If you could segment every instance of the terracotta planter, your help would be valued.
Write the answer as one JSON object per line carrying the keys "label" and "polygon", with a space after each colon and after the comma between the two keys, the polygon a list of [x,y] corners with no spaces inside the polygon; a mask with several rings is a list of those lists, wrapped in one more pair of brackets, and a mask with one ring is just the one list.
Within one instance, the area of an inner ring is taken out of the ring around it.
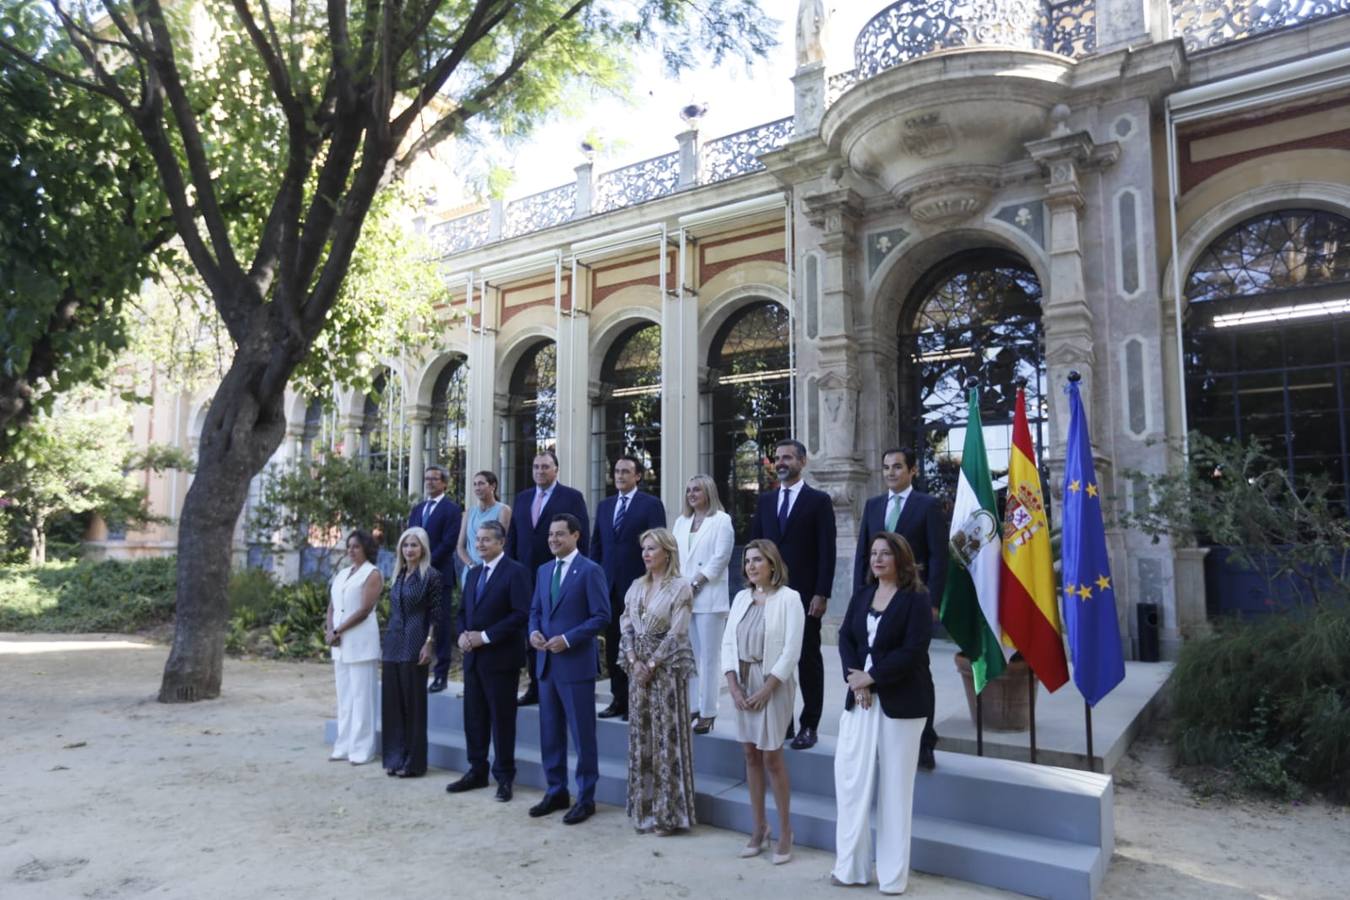
{"label": "terracotta planter", "polygon": [[[992,731],[1015,732],[1028,730],[1030,722],[1030,693],[1028,689],[1029,666],[1019,656],[1008,663],[1003,673],[997,678],[989,682],[982,693],[983,703],[983,728]],[[959,652],[953,658],[962,678],[972,724],[976,722],[976,696],[970,661]]]}

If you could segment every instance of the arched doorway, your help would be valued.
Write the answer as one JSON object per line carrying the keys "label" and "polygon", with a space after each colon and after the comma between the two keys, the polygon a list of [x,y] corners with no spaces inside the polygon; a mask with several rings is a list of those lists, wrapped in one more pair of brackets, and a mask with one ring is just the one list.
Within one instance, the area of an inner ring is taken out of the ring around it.
{"label": "arched doorway", "polygon": [[980,381],[980,412],[989,464],[997,489],[1006,475],[1018,378],[1026,378],[1027,414],[1039,457],[1043,460],[1043,432],[1047,413],[1040,282],[1031,267],[1018,255],[998,248],[980,248],[955,254],[934,266],[916,283],[907,300],[899,338],[898,393],[901,444],[914,447],[919,456],[925,491],[954,499],[968,417],[966,379],[973,375]]}
{"label": "arched doorway", "polygon": [[1216,439],[1259,439],[1293,478],[1322,475],[1339,487],[1338,499],[1350,505],[1350,345],[1350,218],[1316,209],[1282,209],[1251,217],[1220,234],[1200,255],[1186,278],[1185,353],[1188,428]]}
{"label": "arched doorway", "polygon": [[431,396],[431,411],[424,437],[424,465],[442,465],[450,473],[447,494],[457,502],[464,503],[467,496],[466,480],[468,427],[468,384],[469,372],[466,357],[457,354],[442,369],[433,385]]}
{"label": "arched doorway", "polygon": [[501,455],[499,475],[504,478],[503,495],[508,497],[532,484],[532,461],[537,451],[554,447],[556,439],[557,388],[556,375],[556,343],[544,339],[529,347],[518,362],[511,376]]}
{"label": "arched doorway", "polygon": [[603,470],[593,473],[591,482],[597,488],[597,499],[614,491],[609,472],[619,455],[632,454],[642,460],[645,470],[643,490],[659,490],[659,473],[661,457],[661,330],[659,325],[645,322],[627,329],[615,340],[604,358],[600,372],[600,397],[593,413],[592,462]]}
{"label": "arched doorway", "polygon": [[[748,540],[757,494],[772,484],[770,462],[775,442],[791,436],[792,422],[791,395],[792,370],[789,340],[789,316],[786,308],[775,302],[762,299],[737,311],[721,326],[711,343],[707,384],[710,395],[703,408],[712,418],[704,423],[705,447],[710,447],[709,469],[718,486],[722,501],[734,521],[738,548]],[[738,576],[739,568],[734,567],[733,578]]]}

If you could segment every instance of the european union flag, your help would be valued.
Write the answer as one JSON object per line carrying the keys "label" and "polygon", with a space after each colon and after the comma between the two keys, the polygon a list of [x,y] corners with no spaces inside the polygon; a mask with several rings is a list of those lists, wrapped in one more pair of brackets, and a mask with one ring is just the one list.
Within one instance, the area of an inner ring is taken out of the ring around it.
{"label": "european union flag", "polygon": [[1067,390],[1070,408],[1064,490],[1062,544],[1063,609],[1073,667],[1073,680],[1088,704],[1092,707],[1124,679],[1125,672],[1101,506],[1101,487],[1095,476],[1089,432],[1076,377],[1072,376]]}

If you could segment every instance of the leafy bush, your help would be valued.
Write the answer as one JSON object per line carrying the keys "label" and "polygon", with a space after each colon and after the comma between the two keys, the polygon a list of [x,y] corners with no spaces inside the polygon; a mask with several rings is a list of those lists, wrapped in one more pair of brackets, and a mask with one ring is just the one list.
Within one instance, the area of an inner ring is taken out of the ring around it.
{"label": "leafy bush", "polygon": [[170,621],[174,610],[177,565],[171,556],[120,562],[59,562],[36,566],[0,566],[0,630],[32,632],[133,632]]}
{"label": "leafy bush", "polygon": [[1326,602],[1304,614],[1287,613],[1256,620],[1219,622],[1214,636],[1184,644],[1171,681],[1174,741],[1180,763],[1230,768],[1242,787],[1287,798],[1299,795],[1302,785],[1319,790],[1342,802],[1350,800],[1350,604]]}

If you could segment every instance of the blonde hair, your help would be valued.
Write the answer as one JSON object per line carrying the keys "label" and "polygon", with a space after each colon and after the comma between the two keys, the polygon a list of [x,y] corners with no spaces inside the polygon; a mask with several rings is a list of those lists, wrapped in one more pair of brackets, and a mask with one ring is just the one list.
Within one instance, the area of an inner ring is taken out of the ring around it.
{"label": "blonde hair", "polygon": [[[712,477],[706,474],[696,474],[689,479],[687,484],[697,483],[701,486],[708,500],[708,511],[710,515],[723,510],[717,486]],[[686,495],[682,502],[682,515],[686,517],[692,517],[695,512],[689,503]]]}
{"label": "blonde hair", "polygon": [[431,554],[428,534],[423,528],[414,526],[407,529],[401,534],[396,546],[397,562],[394,575],[395,579],[405,574],[407,570],[407,562],[402,552],[402,545],[407,537],[412,537],[418,541],[421,546],[422,552],[418,562],[418,572],[419,576],[425,576],[431,565]]}
{"label": "blonde hair", "polygon": [[[639,545],[645,543],[649,538],[655,541],[659,547],[667,553],[668,561],[664,576],[665,578],[680,577],[680,571],[678,545],[673,533],[668,528],[660,527],[644,531],[639,538]],[[651,572],[642,576],[649,581],[651,580]]]}
{"label": "blonde hair", "polygon": [[[746,545],[744,553],[748,554],[749,550],[757,550],[771,566],[770,588],[779,589],[788,583],[788,570],[779,550],[774,542],[766,539],[756,539],[751,541]],[[742,570],[744,575],[744,555],[743,557]]]}

